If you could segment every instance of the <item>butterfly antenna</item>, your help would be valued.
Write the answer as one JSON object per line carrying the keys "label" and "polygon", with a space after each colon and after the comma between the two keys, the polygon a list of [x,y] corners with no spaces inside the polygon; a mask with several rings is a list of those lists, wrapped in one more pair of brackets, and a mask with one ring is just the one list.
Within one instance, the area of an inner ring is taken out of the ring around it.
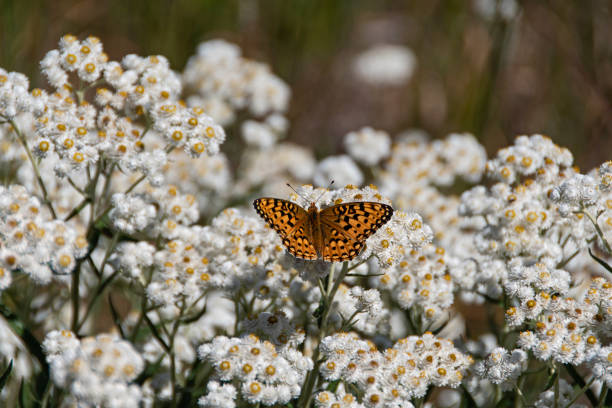
{"label": "butterfly antenna", "polygon": [[319,196],[314,202],[315,203],[317,203],[319,199],[321,199],[324,194],[329,191],[329,190],[334,183],[334,180],[332,180],[329,184],[328,186]]}
{"label": "butterfly antenna", "polygon": [[308,199],[306,198],[302,195],[294,188],[288,183],[285,184],[294,191],[297,195],[303,199],[308,202]]}

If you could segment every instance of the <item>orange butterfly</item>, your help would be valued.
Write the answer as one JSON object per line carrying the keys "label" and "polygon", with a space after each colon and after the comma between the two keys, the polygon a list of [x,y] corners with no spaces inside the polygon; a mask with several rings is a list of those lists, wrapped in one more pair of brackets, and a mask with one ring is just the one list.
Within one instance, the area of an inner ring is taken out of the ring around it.
{"label": "orange butterfly", "polygon": [[383,225],[390,220],[394,210],[391,206],[376,202],[353,202],[338,204],[319,211],[314,202],[310,206],[307,211],[298,205],[290,201],[274,198],[259,198],[253,202],[256,211],[280,236],[283,243],[290,253],[299,258],[314,260],[320,258],[326,261],[348,261],[358,256],[365,246],[365,240],[373,234]]}

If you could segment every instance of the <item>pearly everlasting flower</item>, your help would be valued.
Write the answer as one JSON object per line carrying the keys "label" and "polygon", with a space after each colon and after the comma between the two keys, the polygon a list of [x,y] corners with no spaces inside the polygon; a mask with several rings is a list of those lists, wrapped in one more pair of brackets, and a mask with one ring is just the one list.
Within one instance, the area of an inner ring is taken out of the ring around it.
{"label": "pearly everlasting flower", "polygon": [[348,133],[344,139],[345,148],[354,159],[369,166],[373,166],[389,155],[391,146],[391,140],[388,134],[383,131],[377,131],[369,127],[365,127],[357,131]]}
{"label": "pearly everlasting flower", "polygon": [[[438,157],[438,161],[445,164],[452,169],[452,174],[473,183],[478,181],[484,172],[487,156],[484,147],[478,143],[472,135],[467,133],[453,133],[442,139],[433,141],[432,147]],[[447,171],[436,176],[435,183],[442,185],[449,185],[452,181],[450,175]]]}
{"label": "pearly everlasting flower", "polygon": [[393,265],[386,266],[381,269],[383,276],[371,279],[380,289],[384,289],[390,292],[392,297],[402,309],[418,308],[424,321],[431,322],[443,316],[454,301],[455,284],[447,268],[448,257],[443,249],[429,244],[419,249],[412,249],[404,255]]}
{"label": "pearly everlasting flower", "polygon": [[610,192],[612,189],[612,161],[607,161],[600,166],[598,170],[600,181],[599,189],[603,192]]}
{"label": "pearly everlasting flower", "polygon": [[248,149],[245,155],[239,171],[236,189],[240,191],[248,191],[253,188],[261,185],[265,192],[270,194],[279,192],[274,191],[274,187],[279,186],[285,191],[287,180],[296,180],[300,182],[306,182],[312,179],[316,166],[316,162],[311,151],[303,147],[288,143],[280,143],[273,146],[269,149],[264,150],[254,149]]}
{"label": "pearly everlasting flower", "polygon": [[114,226],[117,230],[127,234],[133,234],[136,232],[142,231],[150,225],[154,220],[157,214],[155,207],[151,204],[147,202],[143,196],[134,194],[127,195],[123,194],[114,194],[112,197],[112,203],[113,209],[109,212],[109,217]]}
{"label": "pearly everlasting flower", "polygon": [[410,399],[424,396],[429,385],[456,387],[460,384],[465,371],[472,362],[470,357],[464,355],[454,348],[450,341],[438,339],[428,332],[421,337],[413,336],[399,340],[395,345],[382,353],[370,342],[364,341],[354,334],[340,333],[323,338],[321,344],[321,352],[325,359],[320,368],[322,376],[331,381],[341,378],[345,383],[353,384],[364,396],[362,401],[366,407],[373,407],[381,403],[391,406],[410,406]]}
{"label": "pearly everlasting flower", "polygon": [[41,67],[49,82],[56,88],[60,88],[68,84],[68,73],[76,73],[80,80],[91,83],[97,80],[105,69],[108,57],[103,51],[101,42],[98,38],[91,36],[82,41],[71,35],[64,35],[59,43],[59,48],[48,53],[41,62]]}
{"label": "pearly everlasting flower", "polygon": [[575,212],[581,211],[584,208],[594,205],[599,197],[599,193],[596,180],[591,176],[579,174],[574,174],[572,177],[550,191],[549,198],[553,201],[559,204],[559,212],[564,216],[568,216]]}
{"label": "pearly everlasting flower", "polygon": [[[593,330],[593,323],[596,319],[597,307],[592,304],[570,298],[551,296],[544,292],[525,302],[519,307],[512,306],[506,312],[506,317],[510,325],[515,325],[527,318],[535,322],[535,329],[522,331],[518,340],[518,345],[525,350],[529,350],[540,360],[552,360],[565,364],[579,365],[597,348],[599,342]],[[536,310],[537,316],[532,310]]]}
{"label": "pearly everlasting flower", "polygon": [[169,160],[162,168],[164,179],[168,184],[180,186],[181,191],[193,195],[196,199],[201,215],[216,215],[225,203],[232,190],[233,182],[233,177],[228,158],[222,153],[212,156],[203,155],[193,161],[184,152],[175,150],[168,156]]}
{"label": "pearly everlasting flower", "polygon": [[591,371],[594,377],[600,380],[605,382],[608,387],[612,384],[612,346],[607,346],[605,347],[601,347],[596,350],[596,352],[593,352],[589,359],[589,363]]}
{"label": "pearly everlasting flower", "polygon": [[216,99],[225,102],[236,110],[241,109],[247,109],[256,116],[262,116],[275,112],[283,112],[287,109],[290,93],[288,86],[279,78],[271,73],[267,65],[250,60],[241,56],[241,51],[239,47],[223,40],[214,40],[199,44],[197,54],[190,58],[183,74],[183,80],[187,87],[198,93],[204,100]]}
{"label": "pearly everlasting flower", "polygon": [[152,112],[154,124],[154,129],[162,135],[166,140],[168,144],[182,148],[193,157],[197,157],[204,153],[208,155],[214,155],[218,153],[221,145],[225,139],[225,133],[222,127],[217,124],[211,117],[205,114],[203,109],[198,107],[187,108],[177,103],[160,103],[154,106]]}
{"label": "pearly everlasting flower", "polygon": [[233,382],[239,391],[239,398],[251,404],[261,403],[265,405],[285,404],[299,395],[306,374],[313,366],[312,360],[291,347],[276,347],[271,343],[266,341],[262,342],[254,335],[241,338],[230,338],[222,336],[216,337],[212,343],[207,343],[201,346],[198,351],[200,358],[209,362],[213,367],[215,380],[222,383]]}
{"label": "pearly everlasting flower", "polygon": [[249,145],[261,148],[269,148],[276,142],[277,136],[276,132],[271,127],[266,124],[251,120],[248,120],[242,123],[242,139]]}
{"label": "pearly everlasting flower", "polygon": [[242,332],[255,334],[264,338],[272,342],[276,347],[283,347],[288,345],[292,347],[296,347],[304,341],[304,334],[303,330],[297,331],[294,326],[284,313],[280,311],[273,313],[265,312],[261,313],[256,316],[245,319],[240,325],[240,329]]}
{"label": "pearly everlasting flower", "polygon": [[131,407],[137,405],[141,399],[141,392],[139,386],[131,384],[144,367],[144,361],[129,342],[117,338],[106,334],[85,338],[79,341],[72,332],[65,331],[61,332],[53,331],[47,335],[43,345],[50,367],[51,377],[56,386],[65,388],[70,392],[70,396],[77,404],[90,407],[101,406]]}
{"label": "pearly everlasting flower", "polygon": [[195,243],[176,239],[166,243],[165,247],[154,254],[152,268],[152,276],[147,283],[146,292],[147,296],[153,304],[168,306],[176,305],[180,300],[190,305],[197,301],[210,288],[220,284],[221,277],[215,275],[210,267],[208,259]]}
{"label": "pearly everlasting flower", "polygon": [[353,63],[353,70],[360,80],[376,85],[385,85],[398,86],[403,84],[411,78],[416,66],[416,58],[411,50],[405,46],[386,44],[380,44],[372,47],[357,56]]}
{"label": "pearly everlasting flower", "polygon": [[218,272],[215,276],[214,284],[231,291],[238,290],[242,287],[251,287],[259,283],[266,275],[265,267],[269,262],[277,260],[284,251],[279,236],[262,221],[254,211],[246,211],[228,207],[212,220],[211,224],[203,228],[198,232],[197,239],[199,240],[202,253],[209,262],[208,268]]}
{"label": "pearly everlasting flower", "polygon": [[[28,78],[23,74],[15,72],[8,72],[0,67],[0,119],[7,120],[15,120],[19,113],[30,111],[33,107],[32,102],[32,96],[28,93],[29,83]],[[41,92],[39,89],[35,92]]]}
{"label": "pearly everlasting flower", "polygon": [[87,242],[84,236],[69,224],[59,220],[53,220],[47,209],[41,205],[38,199],[27,192],[23,186],[13,185],[8,188],[0,187],[0,230],[4,231],[0,239],[0,288],[4,288],[10,284],[10,272],[19,271],[29,275],[35,281],[42,284],[49,283],[53,274],[64,275],[71,273],[77,259],[85,255],[87,251]]}
{"label": "pearly everlasting flower", "polygon": [[207,408],[233,408],[236,406],[235,401],[237,394],[236,388],[231,384],[222,384],[216,381],[210,381],[207,385],[207,392],[205,396],[201,397],[198,401],[199,406]]}
{"label": "pearly everlasting flower", "polygon": [[371,236],[366,242],[366,248],[363,252],[363,257],[366,258],[371,255],[375,255],[381,266],[388,266],[393,265],[399,262],[407,250],[411,249],[418,248],[430,242],[433,238],[433,233],[430,227],[424,223],[422,217],[413,212],[407,213],[400,211],[395,211],[390,221],[382,227],[378,233]]}
{"label": "pearly everlasting flower", "polygon": [[364,178],[362,173],[358,167],[350,157],[346,155],[341,155],[339,156],[330,156],[324,159],[318,164],[313,177],[314,183],[318,186],[327,187],[332,180],[339,185],[346,185],[350,184],[359,185],[363,183]]}
{"label": "pearly everlasting flower", "polygon": [[[168,162],[168,153],[175,148],[181,148],[193,158],[205,152],[209,155],[215,155],[225,138],[224,130],[198,107],[187,108],[177,102],[182,89],[178,75],[172,71],[166,58],[162,56],[141,57],[136,55],[128,55],[120,62],[108,62],[99,40],[93,37],[80,42],[74,36],[64,36],[60,42],[59,49],[51,51],[42,62],[43,70],[57,91],[50,95],[38,90],[33,91],[32,98],[37,128],[33,142],[33,152],[40,158],[52,163],[57,177],[79,177],[86,168],[92,173],[101,159],[108,159],[124,171],[143,174],[152,185],[159,185],[164,181],[163,168]],[[90,104],[69,80],[76,71],[80,80],[92,87],[103,77],[108,87],[96,87],[95,104]],[[44,109],[36,108],[42,104]]]}
{"label": "pearly everlasting flower", "polygon": [[565,148],[560,147],[553,143],[551,139],[541,135],[534,135],[532,136],[520,136],[515,139],[515,145],[499,150],[496,158],[488,162],[486,167],[487,173],[495,179],[507,183],[512,183],[516,181],[517,177],[535,175],[537,170],[541,168],[545,169],[548,168],[554,172],[558,171],[558,167],[567,167],[571,166],[573,159],[572,154]]}
{"label": "pearly everlasting flower", "polygon": [[516,349],[509,352],[502,347],[497,347],[488,355],[486,359],[476,364],[475,369],[476,373],[480,376],[491,381],[492,383],[501,385],[502,390],[508,390],[512,388],[518,378],[526,368],[528,355],[522,349]]}
{"label": "pearly everlasting flower", "polygon": [[[360,403],[357,397],[350,393],[347,393],[342,383],[340,383],[337,390],[334,392],[326,391],[322,391],[315,395],[314,400],[316,408],[365,408],[365,405]],[[409,402],[406,402],[405,408],[413,408],[413,405]]]}
{"label": "pearly everlasting flower", "polygon": [[380,294],[376,289],[365,290],[359,286],[355,286],[349,289],[346,285],[340,285],[334,301],[329,319],[334,324],[338,327],[346,329],[348,327],[366,334],[371,335],[381,334],[389,332],[389,313],[387,309],[383,309],[383,305]]}
{"label": "pearly everlasting flower", "polygon": [[131,278],[139,281],[143,284],[146,284],[147,276],[146,271],[152,266],[154,261],[155,247],[147,242],[141,241],[137,242],[123,242],[118,245],[116,250],[110,259],[111,264]]}

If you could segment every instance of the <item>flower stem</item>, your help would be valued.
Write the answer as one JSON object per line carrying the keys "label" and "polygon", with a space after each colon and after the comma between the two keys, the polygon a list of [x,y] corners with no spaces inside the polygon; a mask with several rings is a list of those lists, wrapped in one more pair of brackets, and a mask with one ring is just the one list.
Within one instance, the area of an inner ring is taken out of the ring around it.
{"label": "flower stem", "polygon": [[50,211],[54,219],[58,218],[57,217],[51,202],[48,197],[48,193],[45,185],[43,181],[37,164],[33,157],[31,152],[28,146],[24,135],[22,134],[17,125],[13,120],[9,120],[9,122],[13,128],[17,135],[19,140],[23,147],[26,152],[28,159],[32,165],[38,183],[41,189],[43,197],[43,201]]}
{"label": "flower stem", "polygon": [[312,358],[314,365],[312,370],[307,374],[300,398],[297,405],[298,407],[307,408],[310,404],[314,396],[313,391],[317,382],[319,374],[319,368],[322,361],[319,360],[321,340],[327,335],[329,316],[333,304],[333,300],[339,287],[349,271],[348,262],[344,262],[341,270],[336,279],[333,278],[334,267],[332,266],[329,276],[328,286],[326,290],[322,290],[322,304],[323,310],[320,319],[320,330],[317,345],[313,353]]}
{"label": "flower stem", "polygon": [[612,255],[612,249],[606,239],[603,233],[596,220],[588,211],[584,210],[583,210],[579,212],[582,213],[587,216],[592,223],[598,235],[602,241],[606,250],[608,254]]}

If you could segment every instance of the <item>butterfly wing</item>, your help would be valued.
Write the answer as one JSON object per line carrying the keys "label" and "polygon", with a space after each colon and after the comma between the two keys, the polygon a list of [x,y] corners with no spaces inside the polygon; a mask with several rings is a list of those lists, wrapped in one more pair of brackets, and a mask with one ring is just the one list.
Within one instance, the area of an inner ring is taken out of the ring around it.
{"label": "butterfly wing", "polygon": [[373,234],[383,225],[390,220],[393,213],[393,208],[386,204],[374,202],[350,202],[336,205],[322,210],[320,214],[320,218],[323,235],[323,259],[330,261],[343,261],[350,260],[358,256],[365,246],[365,240]]}
{"label": "butterfly wing", "polygon": [[317,259],[317,254],[313,244],[313,240],[309,235],[309,229],[307,224],[309,220],[308,213],[300,206],[290,201],[274,198],[260,198],[252,202],[256,211],[267,223],[271,227],[280,235],[283,243],[289,252],[295,256],[306,259]]}

